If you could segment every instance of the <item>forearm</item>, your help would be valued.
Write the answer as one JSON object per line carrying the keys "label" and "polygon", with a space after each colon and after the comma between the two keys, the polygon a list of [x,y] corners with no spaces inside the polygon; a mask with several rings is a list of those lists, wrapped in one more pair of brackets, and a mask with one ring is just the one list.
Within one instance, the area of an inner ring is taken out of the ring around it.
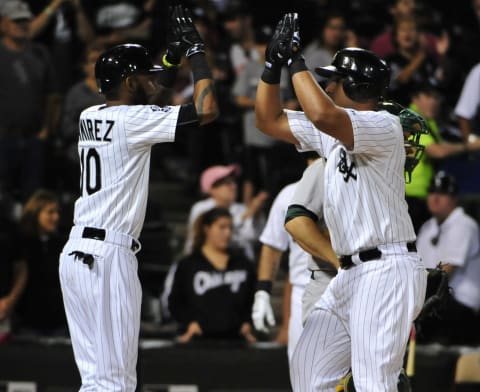
{"label": "forearm", "polygon": [[458,124],[460,129],[462,133],[463,139],[465,142],[468,138],[468,137],[472,132],[470,121],[468,119],[461,117],[459,117],[458,120]]}
{"label": "forearm", "polygon": [[316,128],[329,135],[341,141],[348,147],[353,146],[353,127],[350,119],[345,110],[337,106],[333,101],[318,84],[311,73],[307,71],[293,73],[292,80],[293,84],[299,103],[308,119],[314,124]]}
{"label": "forearm", "polygon": [[286,222],[285,228],[295,240],[305,251],[314,256],[328,262],[338,269],[339,267],[339,261],[331,245],[330,241],[326,236],[322,234],[316,223],[311,218],[304,216],[298,216]]}
{"label": "forearm", "polygon": [[417,70],[424,60],[425,59],[425,55],[417,55],[412,61],[399,72],[396,79],[398,83],[403,84],[409,82],[412,77],[412,76]]}
{"label": "forearm", "polygon": [[218,117],[219,113],[218,105],[215,92],[214,83],[212,76],[207,64],[205,56],[202,52],[191,57],[190,62],[191,60],[192,69],[194,80],[194,86],[193,99],[200,125],[204,125],[213,121]]}
{"label": "forearm", "polygon": [[270,125],[276,121],[283,113],[281,100],[280,97],[280,84],[270,84],[266,83],[262,80],[259,80],[256,95],[255,105],[256,123],[256,127],[263,132],[269,134]]}
{"label": "forearm", "polygon": [[8,296],[10,300],[14,305],[18,301],[25,288],[28,277],[28,270],[27,263],[23,260],[16,263],[14,269],[14,281],[13,286]]}
{"label": "forearm", "polygon": [[283,252],[266,244],[263,244],[261,250],[259,262],[257,275],[259,281],[273,281],[275,278],[280,264],[281,258]]}
{"label": "forearm", "polygon": [[46,130],[49,135],[53,133],[55,129],[56,130],[60,120],[61,112],[61,98],[59,94],[51,94],[46,98],[44,121],[42,125],[42,130]]}
{"label": "forearm", "polygon": [[34,17],[31,21],[29,27],[29,32],[30,38],[35,38],[42,33],[48,24],[58,8],[62,2],[62,0],[53,0],[50,4],[46,6],[42,12]]}
{"label": "forearm", "polygon": [[427,146],[426,151],[427,155],[431,158],[438,159],[448,158],[447,157],[461,154],[467,152],[468,150],[467,144],[459,143],[437,143],[439,144],[434,144]]}

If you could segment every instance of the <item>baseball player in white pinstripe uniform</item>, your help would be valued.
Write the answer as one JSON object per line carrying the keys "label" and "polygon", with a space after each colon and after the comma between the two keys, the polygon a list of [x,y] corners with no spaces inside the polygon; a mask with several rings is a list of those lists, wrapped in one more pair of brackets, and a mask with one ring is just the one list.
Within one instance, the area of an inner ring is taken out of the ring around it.
{"label": "baseball player in white pinstripe uniform", "polygon": [[[108,50],[99,57],[95,70],[100,92],[106,96],[106,104],[88,108],[80,116],[78,146],[81,164],[81,194],[75,204],[74,223],[60,258],[60,274],[63,296],[75,358],[82,380],[81,391],[134,391],[136,387],[136,368],[140,322],[141,288],[137,273],[137,260],[135,254],[141,249],[138,240],[144,221],[148,192],[150,153],[153,144],[174,141],[176,129],[181,125],[195,123],[201,125],[213,121],[218,113],[211,75],[205,59],[205,47],[187,11],[178,6],[171,11],[171,40],[163,60],[163,67],[153,65],[145,48],[139,45],[130,44],[120,45]],[[194,104],[161,107],[147,104],[159,91],[157,80],[171,88],[175,77],[175,69],[184,53],[190,62],[195,82]]]}
{"label": "baseball player in white pinstripe uniform", "polygon": [[[265,226],[260,238],[262,245],[259,262],[257,288],[252,309],[252,318],[255,328],[261,331],[268,332],[268,326],[274,326],[275,322],[273,310],[270,301],[272,282],[281,260],[282,253],[288,250],[289,274],[289,281],[292,287],[290,298],[290,317],[288,323],[288,344],[287,349],[289,361],[303,329],[303,321],[323,292],[331,279],[336,274],[336,268],[327,262],[319,260],[315,262],[310,254],[303,250],[284,228],[284,223],[288,208],[294,198],[300,181],[284,186],[278,194],[273,203]],[[339,264],[329,242],[312,252],[322,259],[333,258],[332,264]],[[323,160],[318,158],[316,153],[308,153],[308,165],[316,167],[315,174],[323,175]]]}
{"label": "baseball player in white pinstripe uniform", "polygon": [[[330,66],[315,69],[318,74],[329,77],[325,91],[320,87],[300,56],[300,40],[297,14],[286,14],[279,23],[275,34],[266,49],[266,66],[257,90],[256,115],[258,128],[267,134],[295,144],[299,150],[315,150],[326,159],[324,186],[324,217],[330,233],[333,248],[339,257],[341,268],[310,314],[294,353],[291,369],[292,384],[295,391],[332,391],[340,378],[346,374],[351,364],[356,390],[363,392],[396,392],[411,325],[421,309],[425,297],[426,271],[415,249],[415,235],[404,196],[405,184],[404,172],[405,156],[403,131],[398,117],[383,111],[375,111],[379,99],[388,85],[389,71],[385,63],[371,52],[357,48],[347,48],[337,52]],[[283,111],[280,105],[278,78],[287,59],[294,89],[304,112]]]}

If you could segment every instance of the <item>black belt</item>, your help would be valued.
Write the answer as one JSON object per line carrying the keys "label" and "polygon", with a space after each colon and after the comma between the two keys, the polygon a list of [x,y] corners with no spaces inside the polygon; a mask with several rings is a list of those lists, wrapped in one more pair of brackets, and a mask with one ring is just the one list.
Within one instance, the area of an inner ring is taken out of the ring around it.
{"label": "black belt", "polygon": [[[382,253],[377,247],[362,251],[358,253],[359,258],[362,262],[366,262],[378,259],[381,257]],[[356,265],[352,262],[352,255],[346,255],[340,257],[339,261],[342,269],[348,269]],[[417,251],[415,242],[407,242],[407,250],[410,252],[415,252]]]}
{"label": "black belt", "polygon": [[[104,241],[106,236],[106,230],[104,229],[95,228],[91,227],[85,227],[83,230],[82,234],[82,238],[95,239],[95,240]],[[131,250],[135,252],[139,247],[138,243],[134,240],[132,238]]]}

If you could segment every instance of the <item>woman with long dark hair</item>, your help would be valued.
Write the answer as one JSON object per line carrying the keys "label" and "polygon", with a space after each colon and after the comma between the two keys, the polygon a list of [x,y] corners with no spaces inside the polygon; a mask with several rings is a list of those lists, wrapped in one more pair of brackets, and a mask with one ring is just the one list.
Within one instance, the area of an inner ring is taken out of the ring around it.
{"label": "woman with long dark hair", "polygon": [[21,257],[26,260],[28,267],[28,278],[24,293],[18,307],[18,320],[17,331],[21,333],[48,336],[57,335],[61,336],[66,335],[67,327],[60,286],[58,268],[58,257],[65,241],[57,232],[60,217],[59,202],[54,194],[46,190],[37,190],[25,204],[20,224],[19,242]]}
{"label": "woman with long dark hair", "polygon": [[200,216],[196,222],[193,251],[190,255],[179,261],[169,299],[169,309],[173,317],[179,324],[181,334],[178,338],[179,342],[188,342],[195,338],[232,339],[243,339],[248,342],[254,342],[255,338],[252,333],[250,318],[250,312],[253,300],[255,280],[255,276],[252,263],[247,260],[243,254],[234,252],[229,247],[232,235],[232,218],[230,212],[224,208],[213,208]]}

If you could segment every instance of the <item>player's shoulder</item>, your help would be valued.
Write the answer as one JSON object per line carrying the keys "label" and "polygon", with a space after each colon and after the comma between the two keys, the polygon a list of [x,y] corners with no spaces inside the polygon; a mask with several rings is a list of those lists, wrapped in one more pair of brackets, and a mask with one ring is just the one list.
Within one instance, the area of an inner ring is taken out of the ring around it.
{"label": "player's shoulder", "polygon": [[155,114],[168,113],[172,112],[175,108],[174,106],[168,105],[163,106],[153,105],[130,105],[126,106],[125,111],[129,114]]}
{"label": "player's shoulder", "polygon": [[110,109],[106,107],[105,104],[99,104],[97,105],[93,105],[86,108],[82,111],[80,117],[88,116],[89,115],[94,113],[98,113],[101,110],[105,110]]}
{"label": "player's shoulder", "polygon": [[296,181],[296,182],[285,185],[279,192],[276,197],[276,200],[291,200],[299,181]]}

